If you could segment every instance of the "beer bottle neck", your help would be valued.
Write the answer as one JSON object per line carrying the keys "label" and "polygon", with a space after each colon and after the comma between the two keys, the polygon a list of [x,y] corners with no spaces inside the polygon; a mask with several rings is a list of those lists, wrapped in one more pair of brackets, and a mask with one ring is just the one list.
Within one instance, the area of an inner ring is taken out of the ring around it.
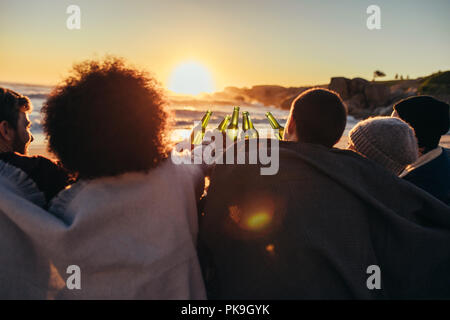
{"label": "beer bottle neck", "polygon": [[250,117],[248,115],[248,119],[249,127],[250,129],[254,129],[254,127]]}
{"label": "beer bottle neck", "polygon": [[248,117],[248,113],[244,112],[243,115],[243,130],[246,131],[249,129],[250,129],[249,119]]}
{"label": "beer bottle neck", "polygon": [[228,114],[222,121],[217,128],[220,132],[224,132],[228,123],[230,119],[230,117]]}
{"label": "beer bottle neck", "polygon": [[269,121],[269,122],[273,129],[277,129],[281,128],[280,124],[277,121],[273,116],[271,113],[267,112],[266,115]]}
{"label": "beer bottle neck", "polygon": [[203,117],[201,121],[201,124],[202,128],[206,128],[211,116],[212,112],[208,111],[207,112]]}
{"label": "beer bottle neck", "polygon": [[239,113],[239,109],[237,108],[235,108],[233,112],[232,117],[231,124],[236,125],[238,125]]}
{"label": "beer bottle neck", "polygon": [[243,127],[244,131],[250,129],[255,129],[248,112],[244,112],[246,113],[243,113]]}

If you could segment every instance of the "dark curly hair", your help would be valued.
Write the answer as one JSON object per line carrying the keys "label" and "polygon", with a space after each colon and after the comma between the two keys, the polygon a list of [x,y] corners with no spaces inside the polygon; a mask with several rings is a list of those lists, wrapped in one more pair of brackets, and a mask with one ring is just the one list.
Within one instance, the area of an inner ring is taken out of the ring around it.
{"label": "dark curly hair", "polygon": [[42,109],[44,120],[43,126],[49,142],[49,150],[55,154],[66,168],[76,174],[79,178],[92,179],[107,176],[113,176],[132,171],[145,172],[157,166],[167,155],[166,132],[167,128],[166,113],[164,109],[165,101],[161,90],[155,79],[146,73],[127,66],[123,59],[109,57],[101,61],[88,61],[75,65],[70,76],[50,94]]}

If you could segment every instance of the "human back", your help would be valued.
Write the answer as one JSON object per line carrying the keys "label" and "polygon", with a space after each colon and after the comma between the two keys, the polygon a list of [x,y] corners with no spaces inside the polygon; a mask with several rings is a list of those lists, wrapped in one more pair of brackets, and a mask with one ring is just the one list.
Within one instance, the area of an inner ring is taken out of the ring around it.
{"label": "human back", "polygon": [[[56,279],[50,289],[56,299],[200,299],[206,297],[195,247],[197,232],[197,201],[204,183],[203,171],[194,165],[176,165],[167,157],[170,147],[166,139],[169,133],[164,98],[155,80],[145,73],[127,66],[121,59],[110,58],[100,61],[87,61],[75,67],[71,76],[54,89],[43,106],[44,119],[43,128],[48,138],[49,148],[76,180],[52,200],[47,212],[28,202],[17,203],[15,194],[2,194],[1,209],[32,240],[32,245],[54,265],[52,279]],[[64,282],[68,266],[78,266],[81,274],[81,288],[69,289]]]}
{"label": "human back", "polygon": [[443,135],[447,134],[450,128],[450,108],[449,104],[430,96],[414,96],[402,100],[395,104],[392,116],[400,118],[409,123],[414,129],[417,137],[419,150],[419,158],[402,172],[400,176],[406,180],[425,190],[450,206],[450,159],[448,150],[439,146],[439,143]]}
{"label": "human back", "polygon": [[66,223],[67,229],[52,246],[46,248],[60,273],[64,272],[68,264],[79,265],[82,271],[83,281],[83,290],[68,290],[64,287],[59,294],[58,298],[70,299],[75,298],[90,299],[94,298],[125,299],[204,299],[204,289],[195,248],[197,231],[195,182],[202,178],[202,173],[191,166],[176,166],[168,159],[147,173],[129,173],[118,176],[79,182],[61,193],[52,203],[50,211]]}
{"label": "human back", "polygon": [[[450,293],[446,284],[450,280],[447,272],[450,262],[447,244],[450,239],[450,216],[446,206],[431,196],[397,177],[380,166],[352,152],[303,143],[280,142],[280,168],[277,175],[263,176],[259,174],[259,165],[237,165],[217,166],[211,178],[211,184],[203,217],[200,224],[200,238],[202,263],[209,297],[223,299],[367,299],[449,297]],[[381,290],[369,290],[367,268],[373,265],[381,268]],[[247,179],[236,179],[242,175]]]}

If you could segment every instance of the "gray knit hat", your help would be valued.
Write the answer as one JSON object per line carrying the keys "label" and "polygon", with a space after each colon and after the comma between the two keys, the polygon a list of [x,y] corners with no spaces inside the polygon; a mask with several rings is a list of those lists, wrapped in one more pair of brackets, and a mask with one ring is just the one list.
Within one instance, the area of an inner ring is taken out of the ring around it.
{"label": "gray knit hat", "polygon": [[398,175],[403,171],[406,166],[417,160],[418,156],[418,146],[414,131],[408,124],[399,118],[385,117],[373,117],[360,122],[349,132],[349,142],[352,144],[355,151],[376,162]]}

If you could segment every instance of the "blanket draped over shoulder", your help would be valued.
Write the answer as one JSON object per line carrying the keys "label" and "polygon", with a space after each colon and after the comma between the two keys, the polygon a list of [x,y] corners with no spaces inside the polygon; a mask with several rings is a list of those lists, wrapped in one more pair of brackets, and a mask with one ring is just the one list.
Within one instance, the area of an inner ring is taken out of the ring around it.
{"label": "blanket draped over shoulder", "polygon": [[[116,177],[77,182],[72,187],[61,192],[52,202],[48,211],[41,208],[44,197],[33,192],[31,185],[25,192],[23,186],[17,187],[13,182],[30,180],[18,169],[9,167],[0,174],[0,241],[1,245],[0,260],[0,294],[1,298],[42,299],[53,298],[64,299],[205,299],[205,292],[196,250],[197,224],[196,184],[203,181],[203,174],[193,166],[184,165],[176,166],[169,159],[147,173],[129,173]],[[80,267],[80,289],[70,289],[66,284],[73,271],[67,272],[69,265]],[[13,178],[8,172],[17,174]]]}
{"label": "blanket draped over shoulder", "polygon": [[260,165],[216,165],[212,175],[199,232],[199,252],[209,298],[224,299],[335,299],[450,298],[450,208],[424,191],[392,174],[377,164],[351,151],[326,148],[309,144],[280,142],[279,155],[279,172],[275,175],[260,175]]}

